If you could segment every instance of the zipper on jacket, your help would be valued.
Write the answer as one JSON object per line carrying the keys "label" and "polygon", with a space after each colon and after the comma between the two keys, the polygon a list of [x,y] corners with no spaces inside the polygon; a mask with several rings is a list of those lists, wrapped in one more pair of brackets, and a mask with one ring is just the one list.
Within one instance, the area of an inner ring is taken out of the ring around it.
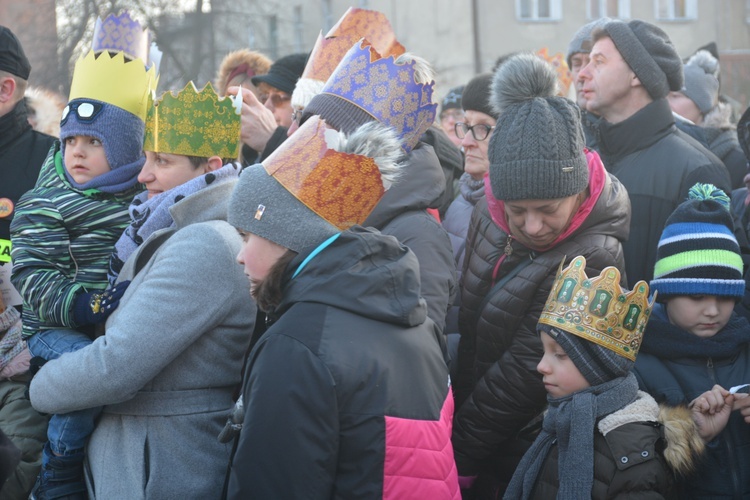
{"label": "zipper on jacket", "polygon": [[506,256],[510,256],[512,254],[513,250],[512,246],[511,245],[512,241],[512,237],[509,233],[506,244],[504,248],[504,253]]}

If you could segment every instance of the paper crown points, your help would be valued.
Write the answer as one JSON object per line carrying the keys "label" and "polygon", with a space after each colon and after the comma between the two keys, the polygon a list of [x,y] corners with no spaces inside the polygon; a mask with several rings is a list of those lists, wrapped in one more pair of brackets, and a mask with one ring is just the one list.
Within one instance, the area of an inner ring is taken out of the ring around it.
{"label": "paper crown points", "polygon": [[544,47],[535,54],[550,64],[555,71],[560,89],[559,95],[566,97],[572,82],[572,75],[570,71],[564,55],[558,52],[554,55],[549,54],[548,48]]}
{"label": "paper crown points", "polygon": [[158,84],[158,77],[154,66],[147,70],[141,60],[126,61],[123,53],[119,52],[113,55],[106,51],[96,55],[92,50],[85,55],[80,57],[76,63],[72,80],[69,100],[80,98],[94,99],[116,106],[137,116],[145,121],[147,111],[151,102],[151,96]]}
{"label": "paper crown points", "polygon": [[170,91],[164,92],[149,110],[146,122],[146,129],[144,141],[144,150],[149,151],[201,157],[218,156],[222,158],[234,158],[238,156],[240,145],[240,115],[236,113],[234,103],[231,97],[219,97],[209,82],[199,92],[191,80],[182,90],[176,93]]}
{"label": "paper crown points", "polygon": [[378,53],[384,56],[399,56],[405,52],[405,48],[397,40],[391,25],[386,16],[380,12],[371,10],[350,7],[324,37],[321,32],[311,53],[301,78],[307,78],[323,82],[327,81],[350,48],[361,39],[365,38]]}
{"label": "paper crown points", "polygon": [[645,281],[639,281],[631,292],[620,288],[620,273],[618,269],[611,266],[604,269],[599,276],[589,279],[585,274],[586,261],[584,257],[578,255],[565,270],[561,263],[551,291],[538,323],[555,327],[611,350],[634,362],[641,345],[644,331],[652,310],[655,298],[649,302],[649,287]]}
{"label": "paper crown points", "polygon": [[394,129],[402,140],[402,148],[408,153],[417,143],[421,135],[428,129],[435,119],[437,103],[433,102],[434,81],[427,84],[417,83],[415,77],[415,61],[396,64],[396,56],[382,57],[364,38],[351,47],[325,85],[322,93],[334,95],[359,107],[378,121]]}
{"label": "paper crown points", "polygon": [[379,168],[374,159],[366,156],[340,152],[329,148],[326,138],[327,125],[319,116],[312,116],[288,139],[271,155],[262,163],[267,173],[271,176],[308,208],[337,228],[345,230],[356,224],[362,224],[378,203],[385,192]]}
{"label": "paper crown points", "polygon": [[117,15],[111,14],[104,19],[97,18],[94,30],[92,49],[97,54],[104,51],[117,52],[122,52],[130,59],[140,59],[145,63],[149,61],[149,31],[130,16],[129,12],[124,11]]}

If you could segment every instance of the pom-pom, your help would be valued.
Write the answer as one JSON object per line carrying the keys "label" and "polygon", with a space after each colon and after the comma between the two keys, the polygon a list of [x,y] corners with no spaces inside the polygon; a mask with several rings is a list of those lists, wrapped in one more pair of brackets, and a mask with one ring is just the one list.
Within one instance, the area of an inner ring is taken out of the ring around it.
{"label": "pom-pom", "polygon": [[690,57],[685,66],[692,66],[700,68],[707,74],[713,75],[718,78],[720,70],[719,65],[719,61],[709,52],[705,50],[700,50]]}
{"label": "pom-pom", "polygon": [[491,89],[491,104],[497,113],[501,114],[506,107],[538,97],[545,98],[552,97],[557,94],[557,78],[554,69],[545,61],[533,54],[520,54],[510,58],[501,65],[494,74]]}
{"label": "pom-pom", "polygon": [[728,211],[730,211],[730,198],[721,190],[712,184],[706,184],[698,183],[689,189],[688,198],[690,200],[712,200],[719,203]]}

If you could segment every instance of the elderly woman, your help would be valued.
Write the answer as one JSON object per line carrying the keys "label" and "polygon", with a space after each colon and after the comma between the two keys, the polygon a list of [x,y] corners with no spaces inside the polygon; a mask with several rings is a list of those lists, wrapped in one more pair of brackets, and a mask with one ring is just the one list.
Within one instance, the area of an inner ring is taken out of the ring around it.
{"label": "elderly woman", "polygon": [[[166,93],[152,113],[174,117],[172,122],[149,118],[144,145],[147,160],[138,178],[148,190],[137,197],[129,209],[133,220],[117,244],[110,270],[119,282],[132,281],[106,325],[106,334],[85,348],[45,364],[33,380],[29,391],[34,408],[47,413],[63,413],[99,406],[105,406],[87,447],[86,477],[90,498],[219,498],[231,449],[218,441],[239,382],[243,353],[248,346],[256,314],[255,306],[248,296],[245,276],[234,260],[242,242],[233,227],[226,222],[227,202],[236,182],[240,167],[223,160],[238,154],[239,120],[228,99],[218,100],[209,86],[197,95],[191,82],[176,98]],[[214,137],[203,136],[204,120],[213,123]],[[215,156],[201,157],[195,145],[215,151]]]}
{"label": "elderly woman", "polygon": [[535,328],[562,259],[585,255],[588,273],[593,276],[609,265],[625,270],[621,243],[628,235],[630,208],[626,191],[618,181],[607,174],[597,154],[585,150],[579,110],[573,103],[555,95],[556,74],[548,64],[531,54],[513,56],[496,71],[492,86],[494,107],[499,117],[489,143],[489,174],[484,198],[475,207],[468,234],[462,281],[462,303],[459,316],[460,340],[456,389],[458,408],[454,423],[453,441],[459,475],[465,477],[463,485],[469,487],[471,478],[481,474],[483,480],[475,482],[475,493],[494,496],[509,481],[525,448],[513,438],[543,410],[547,396],[537,367],[544,350]]}

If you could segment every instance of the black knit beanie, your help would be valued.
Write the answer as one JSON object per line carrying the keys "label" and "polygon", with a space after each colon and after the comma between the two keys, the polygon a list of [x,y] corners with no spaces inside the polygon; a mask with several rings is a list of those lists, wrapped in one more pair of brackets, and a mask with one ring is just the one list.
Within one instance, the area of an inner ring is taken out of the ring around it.
{"label": "black knit beanie", "polygon": [[496,119],[498,115],[496,111],[491,104],[491,90],[493,75],[490,73],[485,73],[474,77],[465,87],[462,98],[462,106],[464,111],[471,110],[484,113]]}
{"label": "black knit beanie", "polygon": [[272,64],[267,74],[255,76],[251,79],[252,83],[257,86],[262,82],[267,84],[291,95],[293,92],[296,84],[303,72],[307,61],[308,54],[304,53],[298,53],[282,57]]}
{"label": "black knit beanie", "polygon": [[492,88],[492,103],[498,118],[495,130],[490,139],[488,155],[490,160],[489,175],[493,195],[497,200],[554,199],[563,198],[580,193],[588,187],[588,166],[584,150],[584,141],[579,108],[566,98],[556,97],[556,73],[548,63],[533,54],[521,54],[513,57],[500,66],[493,77]]}
{"label": "black knit beanie", "polygon": [[0,26],[0,70],[4,71],[26,80],[30,77],[31,66],[18,39],[10,29],[4,26]]}
{"label": "black knit beanie", "polygon": [[[615,20],[608,23],[603,27],[602,31],[611,38],[618,51],[633,71],[653,99],[663,98],[671,91],[679,91],[683,86],[683,64],[667,34],[659,27],[641,20],[633,20],[626,23],[620,20]],[[594,33],[595,39],[598,34]]]}

